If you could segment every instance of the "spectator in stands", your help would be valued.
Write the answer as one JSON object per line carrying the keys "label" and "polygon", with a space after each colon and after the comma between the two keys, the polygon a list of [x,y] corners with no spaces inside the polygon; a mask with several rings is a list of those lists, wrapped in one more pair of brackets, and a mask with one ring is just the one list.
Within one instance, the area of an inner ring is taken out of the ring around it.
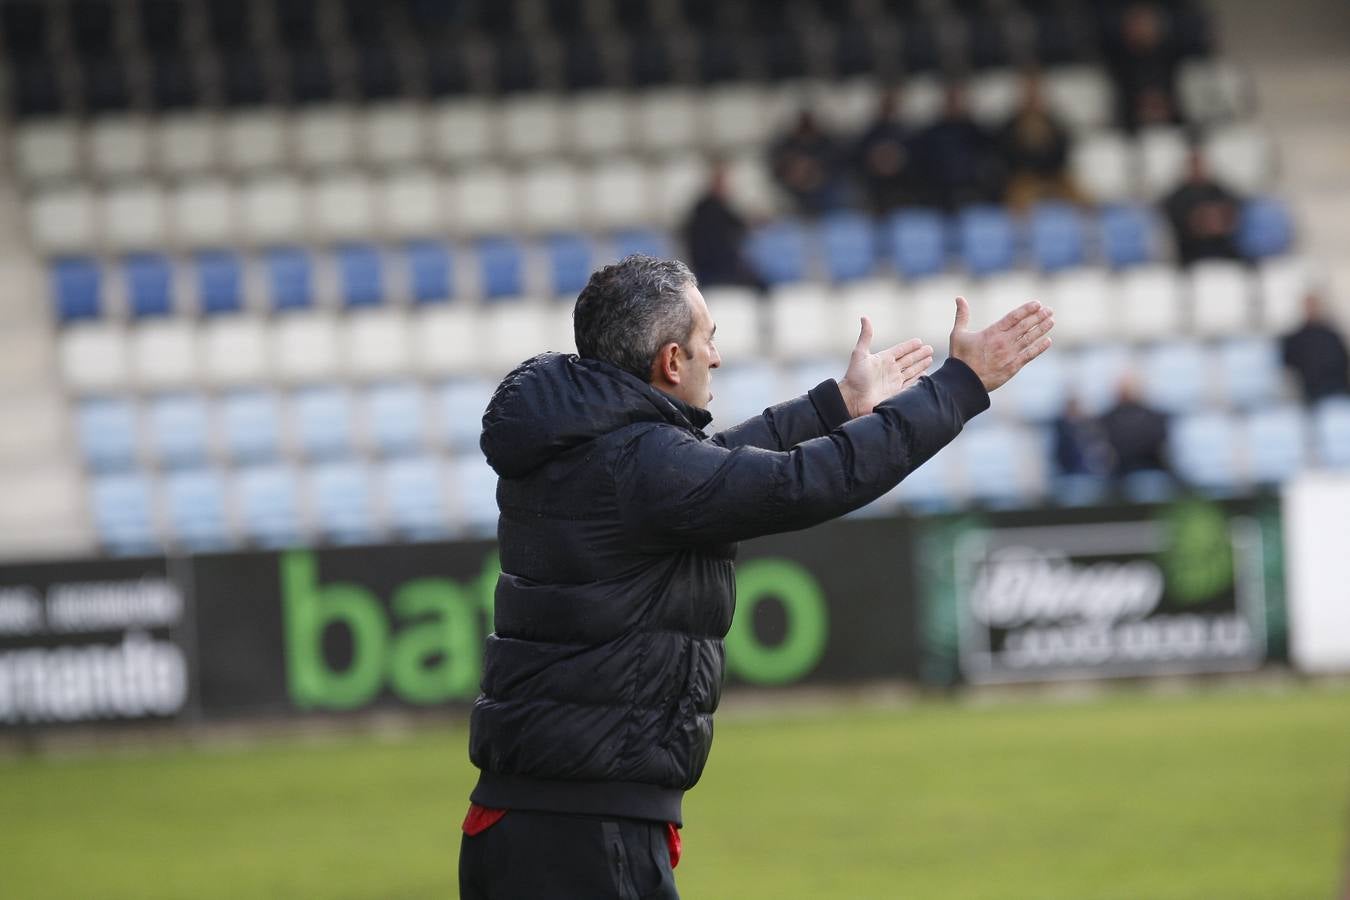
{"label": "spectator in stands", "polygon": [[888,89],[883,93],[876,117],[860,138],[854,152],[854,171],[864,191],[868,206],[877,214],[886,214],[913,201],[914,193],[913,174],[910,162],[910,132],[899,120],[900,95],[896,89]]}
{"label": "spectator in stands", "polygon": [[1166,416],[1143,402],[1137,378],[1128,374],[1120,383],[1116,404],[1101,417],[1101,429],[1112,452],[1111,472],[1117,479],[1142,471],[1168,471],[1165,453],[1168,428]]}
{"label": "spectator in stands", "polygon": [[1035,203],[1046,200],[1078,202],[1081,198],[1067,170],[1070,141],[1069,133],[1046,106],[1039,75],[1032,73],[1025,78],[1021,103],[1010,119],[1001,128],[997,136],[999,151],[1008,172],[1008,183],[1004,201],[1015,210],[1023,211]]}
{"label": "spectator in stands", "polygon": [[1299,379],[1306,402],[1312,403],[1330,396],[1350,395],[1350,362],[1345,341],[1333,326],[1318,295],[1311,292],[1305,298],[1305,323],[1281,340],[1281,350],[1284,363]]}
{"label": "spectator in stands", "polygon": [[946,88],[943,117],[917,134],[912,143],[912,161],[920,204],[954,212],[967,204],[996,202],[1002,195],[1002,167],[998,160],[992,136],[971,118],[968,111],[964,86],[955,82]]}
{"label": "spectator in stands", "polygon": [[1163,12],[1154,3],[1135,3],[1126,8],[1120,18],[1118,29],[1107,30],[1105,53],[1116,91],[1118,118],[1123,128],[1132,133],[1143,127],[1179,122],[1176,83],[1180,54]]}
{"label": "spectator in stands", "polygon": [[763,289],[763,284],[745,257],[744,248],[748,230],[747,222],[732,204],[729,193],[727,168],[722,161],[713,161],[707,188],[691,209],[682,227],[682,234],[691,267],[703,286],[732,285],[747,286]]}
{"label": "spectator in stands", "polygon": [[814,216],[842,207],[846,199],[842,167],[842,155],[836,141],[820,127],[813,113],[802,109],[792,129],[773,144],[770,153],[771,169],[776,180],[793,198],[802,214]]}
{"label": "spectator in stands", "polygon": [[1179,259],[1185,266],[1202,259],[1241,259],[1237,239],[1242,199],[1211,177],[1204,155],[1198,147],[1192,147],[1188,155],[1186,180],[1164,200],[1163,207],[1173,230]]}
{"label": "spectator in stands", "polygon": [[1086,415],[1079,400],[1075,397],[1070,399],[1061,415],[1054,423],[1055,443],[1054,451],[1056,465],[1061,475],[1082,475],[1105,476],[1111,473],[1113,454],[1100,423],[1093,417]]}

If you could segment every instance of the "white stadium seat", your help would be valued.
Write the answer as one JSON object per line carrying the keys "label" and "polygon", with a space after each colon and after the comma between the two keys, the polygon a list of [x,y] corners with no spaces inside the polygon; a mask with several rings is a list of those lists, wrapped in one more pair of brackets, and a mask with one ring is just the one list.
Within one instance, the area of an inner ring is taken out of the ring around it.
{"label": "white stadium seat", "polygon": [[560,162],[545,162],[525,170],[520,176],[520,201],[523,229],[536,232],[550,232],[576,228],[586,209],[582,196],[580,175],[573,166]]}
{"label": "white stadium seat", "polygon": [[319,382],[330,380],[338,374],[341,350],[337,321],[331,314],[319,312],[294,312],[277,318],[272,327],[272,368],[282,380],[291,383]]}
{"label": "white stadium seat", "polygon": [[312,188],[312,214],[315,230],[321,238],[330,241],[355,240],[371,236],[375,230],[375,215],[373,189],[368,178],[359,172],[344,171],[333,173],[316,181]]}
{"label": "white stadium seat", "polygon": [[1235,125],[1213,131],[1206,137],[1205,150],[1211,174],[1216,180],[1241,194],[1258,194],[1267,190],[1273,177],[1275,160],[1270,138],[1266,133],[1251,125]]}
{"label": "white stadium seat", "polygon": [[654,189],[654,220],[669,225],[678,224],[687,214],[706,186],[708,178],[708,165],[700,154],[688,153],[665,157],[652,167],[652,185]]}
{"label": "white stadium seat", "polygon": [[1304,302],[1307,295],[1319,285],[1322,279],[1308,259],[1292,255],[1265,260],[1257,270],[1260,307],[1260,326],[1268,334],[1282,334],[1293,330],[1301,324],[1304,318]]}
{"label": "white stadium seat", "polygon": [[[813,106],[830,126],[848,133],[862,133],[874,120],[879,106],[880,90],[877,81],[871,78],[856,78],[842,81],[826,81],[811,90]],[[766,120],[757,142],[762,144],[774,134],[774,123]]]}
{"label": "white stadium seat", "polygon": [[[993,275],[967,287],[961,295],[966,297],[971,307],[971,327],[977,330],[988,326],[1013,309],[1031,300],[1038,300],[1054,307],[1046,282],[1034,272],[1023,270]],[[954,300],[949,296],[948,303],[952,308],[950,318],[954,321]]]}
{"label": "white stadium seat", "polygon": [[144,390],[156,390],[188,387],[194,383],[198,373],[199,359],[198,343],[194,322],[183,318],[166,318],[143,321],[133,326],[129,334],[131,354],[135,368],[136,383]]}
{"label": "white stadium seat", "polygon": [[442,182],[433,172],[423,169],[409,169],[393,173],[380,180],[377,188],[379,213],[383,229],[392,237],[404,239],[436,235],[444,231],[447,222],[445,193]]}
{"label": "white stadium seat", "polygon": [[[909,326],[911,334],[906,336],[917,337],[938,349],[945,347],[955,320],[955,297],[964,295],[969,282],[954,275],[940,275],[923,281],[912,287],[911,304],[913,316]],[[974,311],[972,309],[972,325],[976,325],[973,319]]]}
{"label": "white stadium seat", "polygon": [[836,345],[843,354],[850,352],[858,337],[861,317],[865,315],[872,321],[874,330],[873,351],[915,337],[907,332],[910,321],[907,298],[901,291],[895,280],[887,278],[870,278],[848,282],[836,288]]}
{"label": "white stadium seat", "polygon": [[996,70],[980,74],[969,83],[969,104],[971,117],[978,123],[991,128],[999,127],[1012,115],[1020,101],[1022,92],[1021,80],[1017,73],[1005,70]]}
{"label": "white stadium seat", "polygon": [[1222,260],[1203,260],[1190,267],[1190,292],[1193,333],[1202,336],[1223,336],[1240,334],[1250,330],[1252,323],[1251,308],[1252,288],[1247,271],[1241,263]]}
{"label": "white stadium seat", "polygon": [[904,87],[900,106],[900,114],[902,121],[914,128],[919,128],[931,123],[940,117],[944,99],[942,82],[931,76],[920,76],[907,80]]}
{"label": "white stadium seat", "polygon": [[147,182],[120,185],[107,191],[102,198],[101,208],[103,233],[110,248],[120,252],[159,248],[168,241],[167,213],[163,191],[158,185]]}
{"label": "white stadium seat", "polygon": [[1117,300],[1110,273],[1103,269],[1084,267],[1055,275],[1047,279],[1047,292],[1043,299],[1055,312],[1054,340],[1067,344],[1110,340],[1115,336]]}
{"label": "white stadium seat", "polygon": [[1067,379],[1071,395],[1079,399],[1086,415],[1100,415],[1115,404],[1122,379],[1133,370],[1134,362],[1130,348],[1121,344],[1107,344],[1087,347],[1067,355],[1068,371]]}
{"label": "white stadium seat", "polygon": [[91,191],[82,187],[66,187],[43,192],[30,201],[28,211],[31,237],[38,251],[51,254],[86,251],[97,245],[99,235],[95,196]]}
{"label": "white stadium seat", "polygon": [[1123,337],[1139,340],[1170,339],[1179,336],[1185,329],[1185,303],[1180,275],[1173,266],[1158,264],[1127,269],[1118,276],[1117,300]]}
{"label": "white stadium seat", "polygon": [[601,230],[612,230],[645,224],[652,219],[646,166],[629,157],[598,159],[591,168],[584,188],[583,203],[586,215],[593,226]]}
{"label": "white stadium seat", "polygon": [[407,373],[411,365],[410,340],[406,315],[402,310],[385,308],[348,313],[342,322],[345,330],[344,352],[347,366],[355,377],[363,379],[394,378]]}
{"label": "white stadium seat", "polygon": [[729,191],[734,204],[744,213],[753,216],[768,216],[778,211],[782,204],[779,189],[773,180],[763,153],[759,151],[750,151],[741,154],[730,162],[728,171]]}
{"label": "white stadium seat", "polygon": [[646,150],[656,152],[691,149],[699,143],[701,129],[698,117],[698,104],[694,91],[683,88],[662,88],[642,92],[635,103],[635,128],[640,146]]}
{"label": "white stadium seat", "polygon": [[517,179],[495,165],[462,170],[453,177],[453,206],[454,212],[453,229],[461,234],[472,235],[503,233],[512,230],[515,225],[516,199],[514,187]]}
{"label": "white stadium seat", "polygon": [[27,181],[68,178],[77,174],[81,164],[81,135],[74,118],[44,119],[21,125],[15,131],[13,157],[20,176]]}
{"label": "white stadium seat", "polygon": [[222,121],[223,139],[227,161],[236,171],[247,172],[277,168],[287,160],[287,145],[286,120],[280,109],[271,109],[229,114]]}
{"label": "white stadium seat", "polygon": [[78,393],[114,392],[125,387],[130,380],[130,362],[125,331],[119,324],[101,323],[79,323],[63,328],[59,336],[59,362],[62,380],[67,387]]}
{"label": "white stadium seat", "polygon": [[1142,130],[1136,139],[1135,149],[1141,185],[1146,196],[1151,199],[1158,199],[1179,185],[1185,176],[1188,151],[1186,136],[1178,126],[1156,126]]}
{"label": "white stadium seat", "polygon": [[262,176],[242,186],[240,197],[243,231],[246,237],[257,244],[286,243],[303,239],[309,220],[306,210],[305,195],[300,182],[292,176],[282,175]]}
{"label": "white stadium seat", "polygon": [[269,328],[261,318],[250,315],[234,315],[208,318],[204,323],[200,340],[204,378],[213,386],[227,387],[262,383],[270,377],[271,353]]}
{"label": "white stadium seat", "polygon": [[775,288],[769,298],[769,330],[772,337],[771,347],[778,356],[784,359],[803,359],[838,355],[839,349],[836,311],[827,287],[816,283],[802,283]]}
{"label": "white stadium seat", "polygon": [[1131,198],[1134,192],[1133,168],[1134,164],[1130,146],[1120,133],[1113,131],[1102,131],[1085,135],[1075,142],[1071,151],[1070,168],[1076,184],[1094,201],[1100,203],[1120,202]]}
{"label": "white stadium seat", "polygon": [[479,338],[483,345],[479,355],[486,371],[500,377],[527,359],[547,349],[554,331],[549,302],[543,301],[524,300],[499,302],[485,305],[479,312]]}
{"label": "white stadium seat", "polygon": [[427,142],[422,112],[416,104],[407,102],[394,102],[375,105],[368,108],[358,121],[358,128],[365,157],[376,165],[395,165],[419,162],[426,156]]}
{"label": "white stadium seat", "polygon": [[1066,67],[1053,68],[1046,74],[1044,86],[1047,100],[1052,110],[1073,130],[1080,131],[1098,129],[1110,123],[1114,113],[1113,95],[1112,88],[1103,71],[1093,66]]}
{"label": "white stadium seat", "polygon": [[595,91],[578,94],[563,110],[571,119],[565,124],[568,132],[568,146],[574,151],[585,156],[627,151],[632,145],[633,137],[630,126],[632,118],[631,103],[625,95],[616,91]]}
{"label": "white stadium seat", "polygon": [[350,107],[335,104],[300,108],[291,121],[293,142],[297,161],[302,165],[318,168],[347,165],[353,162],[357,154],[358,142],[356,117]]}
{"label": "white stadium seat", "polygon": [[432,149],[436,158],[446,162],[457,163],[488,158],[495,152],[497,143],[495,115],[487,103],[480,100],[455,100],[445,102],[433,108],[429,115],[429,126]]}
{"label": "white stadium seat", "polygon": [[425,305],[416,311],[412,319],[413,355],[418,372],[428,376],[441,376],[470,373],[479,369],[479,356],[483,349],[478,336],[477,309],[462,303]]}
{"label": "white stadium seat", "polygon": [[148,170],[151,157],[151,143],[149,126],[137,117],[120,115],[100,118],[93,121],[89,127],[88,134],[90,164],[93,175],[104,177],[123,177],[143,174]]}
{"label": "white stadium seat", "polygon": [[221,136],[213,118],[207,113],[192,112],[164,116],[156,120],[152,128],[152,133],[158,165],[167,173],[173,175],[195,174],[209,170],[219,163]]}
{"label": "white stadium seat", "polygon": [[715,344],[725,362],[744,361],[758,359],[763,351],[761,305],[757,294],[752,290],[728,287],[712,287],[703,292],[716,325]]}
{"label": "white stadium seat", "polygon": [[229,183],[220,178],[200,178],[182,182],[170,196],[172,235],[179,244],[191,248],[218,247],[232,245],[237,239],[235,224],[235,191]]}
{"label": "white stadium seat", "polygon": [[1178,75],[1178,92],[1182,111],[1188,121],[1210,124],[1244,118],[1250,111],[1252,92],[1250,81],[1244,72],[1231,62],[1215,59],[1193,59],[1182,63]]}
{"label": "white stadium seat", "polygon": [[510,157],[520,159],[530,159],[557,155],[563,143],[563,121],[559,102],[550,96],[542,95],[520,95],[499,105],[502,150]]}
{"label": "white stadium seat", "polygon": [[756,85],[745,83],[713,88],[706,92],[703,102],[706,134],[708,143],[713,149],[725,151],[747,147],[759,147],[769,136],[768,112],[764,90]]}

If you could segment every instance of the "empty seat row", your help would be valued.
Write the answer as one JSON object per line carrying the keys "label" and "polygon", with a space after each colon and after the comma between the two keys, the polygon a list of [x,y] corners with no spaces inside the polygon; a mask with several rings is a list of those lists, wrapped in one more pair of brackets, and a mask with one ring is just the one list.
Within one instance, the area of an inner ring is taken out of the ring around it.
{"label": "empty seat row", "polygon": [[432,303],[463,297],[492,299],[523,296],[574,297],[597,266],[639,252],[668,258],[675,250],[663,233],[634,228],[600,240],[581,234],[559,235],[533,243],[493,237],[456,247],[442,241],[417,241],[391,246],[347,242],[320,254],[298,246],[274,246],[251,256],[228,250],[206,250],[181,258],[158,253],[132,253],[110,266],[91,256],[58,257],[48,265],[54,315],[60,322],[104,318],[143,318],[196,313],[211,315],[267,310],[284,311],[339,305],[351,309],[375,306]]}
{"label": "empty seat row", "polygon": [[[1082,135],[1072,148],[1070,167],[1076,182],[1088,197],[1098,202],[1116,202],[1132,199],[1158,200],[1182,183],[1186,176],[1187,159],[1192,140],[1181,127],[1158,126],[1144,129],[1133,139],[1114,131],[1097,131]],[[1255,194],[1269,189],[1273,182],[1276,164],[1273,142],[1265,131],[1251,124],[1234,124],[1211,129],[1199,143],[1211,175],[1221,183],[1240,194]]]}

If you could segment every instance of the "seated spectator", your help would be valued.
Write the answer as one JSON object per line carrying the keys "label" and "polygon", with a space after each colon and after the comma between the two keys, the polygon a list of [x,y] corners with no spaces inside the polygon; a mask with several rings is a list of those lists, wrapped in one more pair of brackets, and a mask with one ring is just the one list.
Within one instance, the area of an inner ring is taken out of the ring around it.
{"label": "seated spectator", "polygon": [[812,216],[840,208],[846,200],[841,155],[835,140],[820,128],[813,113],[802,109],[792,130],[774,143],[770,152],[771,169],[776,180],[793,198],[802,213]]}
{"label": "seated spectator", "polygon": [[1057,468],[1060,475],[1081,475],[1104,476],[1111,472],[1113,458],[1112,451],[1101,426],[1095,419],[1085,414],[1077,398],[1071,398],[1060,416],[1054,423],[1055,442],[1054,451]]}
{"label": "seated spectator", "polygon": [[1237,239],[1242,199],[1212,178],[1202,151],[1193,147],[1188,156],[1186,180],[1163,201],[1163,207],[1172,227],[1180,261],[1186,266],[1200,259],[1241,259]]}
{"label": "seated spectator", "polygon": [[1296,330],[1282,338],[1281,347],[1283,362],[1298,378],[1306,401],[1310,404],[1330,396],[1350,394],[1350,362],[1345,341],[1334,327],[1317,294],[1309,293],[1305,299],[1305,323]]}
{"label": "seated spectator", "polygon": [[912,202],[914,189],[909,147],[910,133],[898,118],[900,96],[896,89],[888,89],[882,96],[876,117],[860,138],[854,152],[855,173],[864,190],[868,205],[876,214],[885,214]]}
{"label": "seated spectator", "polygon": [[712,166],[708,184],[704,192],[691,208],[681,228],[690,265],[702,286],[737,285],[763,288],[762,283],[745,257],[744,248],[749,226],[732,204],[729,196],[727,168],[723,162],[717,160]]}
{"label": "seated spectator", "polygon": [[1162,10],[1153,3],[1136,3],[1129,6],[1120,17],[1119,28],[1107,32],[1105,54],[1115,88],[1118,119],[1122,127],[1132,133],[1143,127],[1180,122],[1175,86],[1180,55]]}
{"label": "seated spectator", "polygon": [[949,211],[971,204],[996,202],[1001,196],[1002,168],[997,158],[992,137],[971,118],[968,112],[964,87],[958,84],[950,84],[945,92],[943,117],[917,134],[911,144],[915,183],[919,186],[917,199],[920,204]]}
{"label": "seated spectator", "polygon": [[1081,197],[1067,171],[1070,140],[1068,132],[1049,110],[1045,102],[1039,77],[1033,73],[1024,80],[1022,103],[997,134],[998,147],[1009,176],[1005,202],[1016,211],[1024,211],[1035,203],[1047,200],[1080,201]]}
{"label": "seated spectator", "polygon": [[1120,385],[1116,404],[1102,416],[1100,424],[1106,441],[1112,452],[1111,473],[1118,479],[1136,472],[1147,471],[1168,471],[1165,453],[1168,429],[1166,415],[1143,404],[1137,380],[1132,376],[1126,376]]}

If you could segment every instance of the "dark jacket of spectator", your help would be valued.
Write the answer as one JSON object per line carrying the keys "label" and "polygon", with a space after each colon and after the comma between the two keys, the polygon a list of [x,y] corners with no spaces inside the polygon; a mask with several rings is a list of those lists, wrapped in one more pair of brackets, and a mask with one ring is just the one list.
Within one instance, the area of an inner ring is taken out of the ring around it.
{"label": "dark jacket of spectator", "polygon": [[1169,468],[1165,454],[1168,430],[1167,416],[1145,405],[1132,386],[1125,386],[1116,405],[1101,417],[1101,427],[1113,456],[1112,473],[1119,477],[1135,472],[1152,470],[1165,471]]}
{"label": "dark jacket of spectator", "polygon": [[795,201],[799,210],[806,215],[814,216],[842,207],[847,200],[843,166],[843,155],[836,141],[820,128],[814,116],[803,110],[792,130],[775,142],[770,151],[771,170],[777,182]]}
{"label": "dark jacket of spectator", "polygon": [[856,175],[865,193],[867,202],[873,213],[884,214],[914,201],[914,175],[911,164],[910,132],[898,119],[898,99],[896,93],[890,92],[884,96],[876,118],[858,140],[854,153],[854,167]]}
{"label": "dark jacket of spectator", "polygon": [[714,170],[708,189],[695,203],[682,226],[682,233],[688,254],[688,263],[703,286],[736,285],[763,288],[762,282],[745,258],[745,244],[748,233],[748,224],[731,204],[724,170],[719,167]]}
{"label": "dark jacket of spectator", "polygon": [[1063,475],[1086,475],[1105,476],[1111,472],[1113,459],[1111,449],[1101,426],[1094,418],[1084,415],[1077,401],[1071,401],[1054,424],[1055,444],[1055,460],[1059,473]]}
{"label": "dark jacket of spectator", "polygon": [[1107,32],[1104,50],[1116,93],[1117,117],[1122,127],[1132,133],[1145,126],[1178,123],[1180,118],[1176,95],[1176,83],[1180,54],[1164,12],[1151,3],[1136,3],[1125,9],[1115,28]]}
{"label": "dark jacket of spectator", "polygon": [[964,94],[959,87],[951,87],[948,91],[943,117],[918,133],[912,143],[912,159],[920,203],[952,212],[967,204],[997,202],[1002,194],[1002,170],[993,136],[971,119],[966,110]]}
{"label": "dark jacket of spectator", "polygon": [[1283,363],[1292,370],[1300,381],[1306,401],[1312,403],[1330,396],[1350,394],[1350,360],[1345,341],[1326,318],[1316,297],[1310,295],[1306,301],[1307,317],[1303,326],[1282,338],[1281,347]]}
{"label": "dark jacket of spectator", "polygon": [[1202,259],[1241,259],[1237,241],[1242,199],[1210,176],[1203,156],[1197,151],[1192,151],[1188,161],[1188,173],[1186,181],[1165,198],[1163,206],[1172,229],[1180,262],[1187,265]]}

